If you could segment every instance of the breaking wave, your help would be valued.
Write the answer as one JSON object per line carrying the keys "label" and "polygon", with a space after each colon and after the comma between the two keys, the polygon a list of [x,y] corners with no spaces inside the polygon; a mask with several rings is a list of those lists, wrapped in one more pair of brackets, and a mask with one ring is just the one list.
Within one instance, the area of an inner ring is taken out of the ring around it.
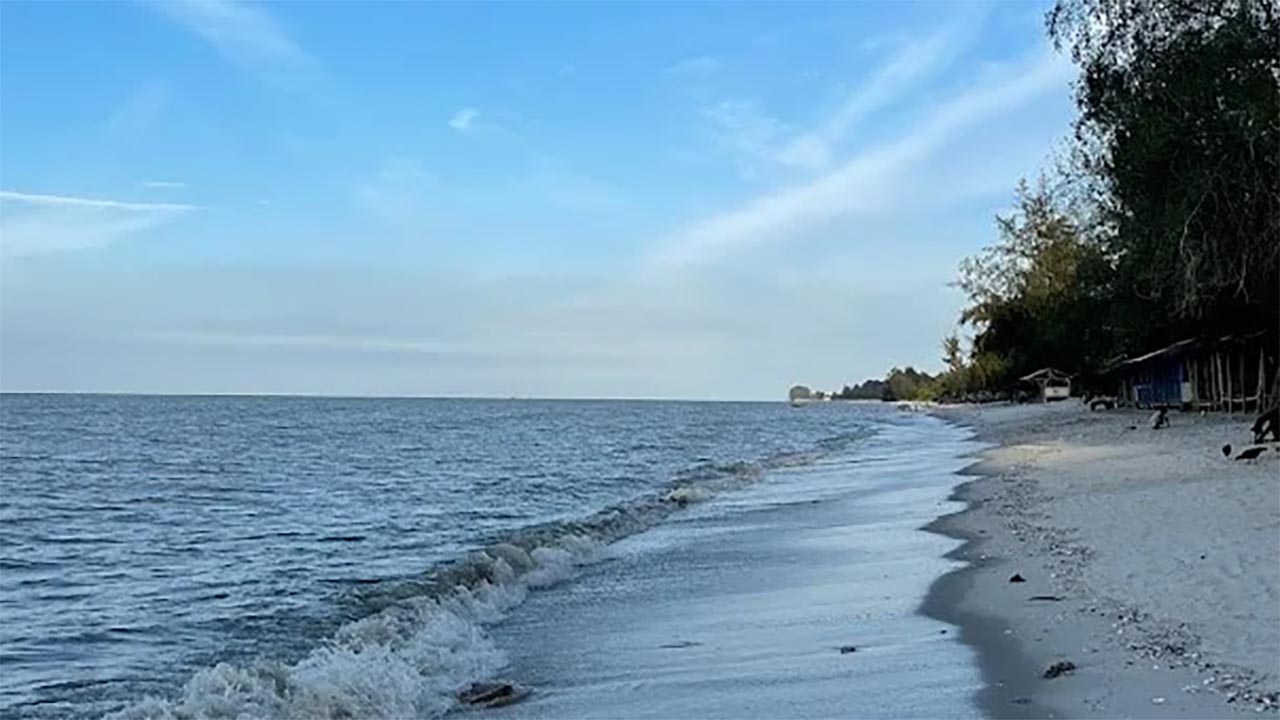
{"label": "breaking wave", "polygon": [[440,716],[458,707],[457,692],[474,682],[495,677],[506,665],[506,657],[484,630],[522,602],[530,590],[545,587],[572,577],[580,567],[599,560],[606,545],[650,528],[690,504],[757,481],[768,470],[811,463],[855,438],[851,435],[824,441],[820,450],[780,455],[761,462],[701,463],[681,473],[661,491],[601,510],[584,518],[527,527],[452,562],[441,564],[420,578],[382,581],[362,586],[356,592],[365,616],[347,624],[297,662],[258,659],[245,665],[221,663],[197,672],[174,699],[149,697],[109,716],[116,720],[192,720],[243,717],[277,720],[327,718],[393,719]]}

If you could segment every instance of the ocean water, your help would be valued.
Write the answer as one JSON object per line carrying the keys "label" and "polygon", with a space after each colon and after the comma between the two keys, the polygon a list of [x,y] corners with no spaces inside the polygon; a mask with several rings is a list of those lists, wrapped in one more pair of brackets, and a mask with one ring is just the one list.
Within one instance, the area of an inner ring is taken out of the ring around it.
{"label": "ocean water", "polygon": [[[848,716],[853,691],[879,715],[969,715],[976,677],[969,651],[914,611],[930,581],[951,566],[941,559],[950,542],[916,529],[941,511],[967,443],[964,433],[929,418],[877,405],[830,404],[796,409],[781,403],[723,403],[4,395],[0,402],[0,717],[114,717],[426,718],[458,711],[455,692],[474,680],[505,678],[534,688],[528,701],[491,713],[533,717],[730,716],[743,712],[812,716]],[[859,634],[875,664],[837,664],[832,627]],[[882,689],[922,683],[933,690],[908,696]],[[659,670],[673,663],[692,663],[681,675]],[[743,681],[774,688],[743,695]]]}

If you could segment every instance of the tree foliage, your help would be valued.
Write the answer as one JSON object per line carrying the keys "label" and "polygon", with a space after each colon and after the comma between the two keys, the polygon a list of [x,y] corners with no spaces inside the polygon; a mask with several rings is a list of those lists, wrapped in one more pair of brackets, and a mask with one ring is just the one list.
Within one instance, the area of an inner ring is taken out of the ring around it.
{"label": "tree foliage", "polygon": [[1075,95],[1079,112],[1067,162],[1049,179],[1017,185],[1015,211],[996,219],[997,242],[961,264],[956,284],[969,298],[959,320],[974,333],[967,356],[955,334],[942,340],[944,372],[936,378],[895,368],[886,380],[888,395],[899,398],[979,399],[1013,391],[1018,377],[1048,365],[1076,376],[1080,386],[1117,355],[1143,351],[1181,338],[1280,328],[1280,21],[1274,0],[1058,0],[1046,18],[1049,37],[1081,67]]}
{"label": "tree foliage", "polygon": [[883,381],[875,379],[868,379],[862,383],[851,385],[844,385],[841,391],[833,394],[833,398],[845,400],[881,400],[886,399],[887,391],[887,384]]}
{"label": "tree foliage", "polygon": [[1103,192],[1098,208],[1108,228],[1106,240],[1117,262],[1122,349],[1132,350],[1211,326],[1223,331],[1275,327],[1280,320],[1280,27],[1271,0],[1188,0],[1156,3],[1133,0],[1060,0],[1048,17],[1049,34],[1059,47],[1069,48],[1083,71],[1076,90],[1080,113],[1075,134],[1081,169]]}
{"label": "tree foliage", "polygon": [[975,327],[974,356],[987,354],[981,374],[967,374],[965,387],[1007,387],[1015,378],[1045,366],[1055,366],[1071,372],[1104,360],[1098,354],[1108,352],[1110,327],[1105,318],[1113,294],[1114,264],[1103,244],[1088,239],[1044,178],[1033,188],[1024,182],[1018,186],[1015,212],[997,218],[999,242],[961,264],[957,285],[968,295],[970,303],[962,312],[961,321]]}
{"label": "tree foliage", "polygon": [[945,341],[947,372],[938,381],[944,395],[959,396],[979,390],[1009,389],[1016,377],[1048,365],[1087,379],[1111,358],[1185,337],[1280,327],[1280,28],[1272,2],[1253,0],[1059,0],[1046,19],[1050,37],[1082,67],[1076,96],[1079,112],[1070,164],[1050,182],[1018,186],[1015,213],[997,218],[998,243],[962,263],[957,284],[970,299],[960,318],[976,332],[969,359],[957,365],[952,338]]}

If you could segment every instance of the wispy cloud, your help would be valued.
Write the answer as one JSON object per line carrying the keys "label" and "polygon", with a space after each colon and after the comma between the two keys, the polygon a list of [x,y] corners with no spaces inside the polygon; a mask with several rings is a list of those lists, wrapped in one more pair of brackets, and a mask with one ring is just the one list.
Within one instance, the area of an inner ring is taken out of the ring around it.
{"label": "wispy cloud", "polygon": [[0,255],[11,257],[102,247],[137,233],[168,223],[198,207],[193,205],[169,203],[139,203],[102,199],[5,191],[0,191]]}
{"label": "wispy cloud", "polygon": [[844,139],[857,125],[873,113],[888,106],[912,88],[915,84],[957,53],[963,33],[958,28],[948,27],[927,38],[906,43],[890,56],[888,60],[873,72],[868,80],[846,98],[823,124],[815,130],[792,139],[779,153],[779,157],[784,163],[808,167],[821,167],[828,164],[834,146]]}
{"label": "wispy cloud", "polygon": [[505,359],[511,362],[567,362],[589,358],[616,363],[625,361],[634,354],[635,347],[623,337],[615,342],[579,343],[572,342],[575,337],[556,332],[522,331],[502,334],[501,338],[445,337],[426,338],[412,335],[370,335],[343,333],[273,333],[191,330],[143,330],[135,333],[137,338],[191,346],[253,350],[312,350],[330,353],[346,353],[431,356],[439,359],[450,358],[460,362],[483,360],[491,361]]}
{"label": "wispy cloud", "polygon": [[140,183],[144,187],[155,189],[180,189],[186,187],[186,183],[178,181],[154,180],[151,180]]}
{"label": "wispy cloud", "polygon": [[251,333],[193,331],[146,331],[139,333],[140,337],[195,345],[252,348],[311,348],[329,350],[439,354],[446,354],[470,352],[475,349],[472,345],[455,341],[340,335]]}
{"label": "wispy cloud", "polygon": [[763,111],[756,101],[725,101],[705,109],[702,115],[711,123],[717,142],[738,155],[739,168],[746,177],[758,175],[758,165],[774,165],[818,171],[829,165],[839,146],[860,123],[873,114],[888,107],[959,54],[972,43],[985,13],[970,13],[961,21],[943,26],[927,37],[902,43],[856,88],[847,95],[823,121],[806,130],[798,130]]}
{"label": "wispy cloud", "polygon": [[138,84],[113,108],[106,120],[105,128],[107,133],[116,137],[145,136],[161,123],[172,101],[173,91],[167,83],[151,81]]}
{"label": "wispy cloud", "polygon": [[471,129],[472,124],[479,115],[479,110],[474,108],[465,108],[456,112],[452,117],[449,122],[450,127],[459,132],[464,133]]}
{"label": "wispy cloud", "polygon": [[997,117],[1052,92],[1063,93],[1073,70],[1068,62],[1046,50],[1026,60],[1011,71],[976,84],[939,104],[933,112],[905,131],[897,140],[857,154],[845,163],[807,183],[792,186],[759,197],[739,208],[691,224],[661,247],[653,259],[660,267],[703,265],[738,250],[799,235],[828,220],[870,210],[882,211],[898,192],[910,192],[909,184],[902,182],[902,173],[923,163],[958,134],[986,120]]}
{"label": "wispy cloud", "polygon": [[756,101],[736,100],[723,101],[702,109],[700,114],[712,124],[715,142],[734,156],[740,176],[749,179],[756,179],[761,173],[762,166],[771,165],[780,161],[778,151],[783,139],[792,131],[786,123],[763,112]]}
{"label": "wispy cloud", "polygon": [[228,61],[261,75],[269,81],[297,86],[299,71],[315,66],[314,61],[262,5],[238,0],[148,0],[147,4],[175,21],[210,44]]}
{"label": "wispy cloud", "polygon": [[668,66],[666,72],[673,75],[692,76],[703,76],[712,74],[718,71],[722,64],[719,58],[707,55],[702,55],[681,60]]}

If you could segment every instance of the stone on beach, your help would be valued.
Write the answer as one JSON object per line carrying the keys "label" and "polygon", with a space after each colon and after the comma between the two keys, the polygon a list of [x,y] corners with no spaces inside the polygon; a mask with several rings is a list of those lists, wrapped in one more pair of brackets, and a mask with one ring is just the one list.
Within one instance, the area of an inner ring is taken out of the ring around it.
{"label": "stone on beach", "polygon": [[461,704],[473,707],[491,708],[505,706],[519,701],[529,694],[530,689],[508,683],[488,682],[474,683],[464,690],[457,693],[458,700]]}
{"label": "stone on beach", "polygon": [[1076,668],[1073,662],[1064,660],[1056,662],[1048,667],[1043,674],[1044,679],[1053,679],[1063,675],[1073,673]]}

